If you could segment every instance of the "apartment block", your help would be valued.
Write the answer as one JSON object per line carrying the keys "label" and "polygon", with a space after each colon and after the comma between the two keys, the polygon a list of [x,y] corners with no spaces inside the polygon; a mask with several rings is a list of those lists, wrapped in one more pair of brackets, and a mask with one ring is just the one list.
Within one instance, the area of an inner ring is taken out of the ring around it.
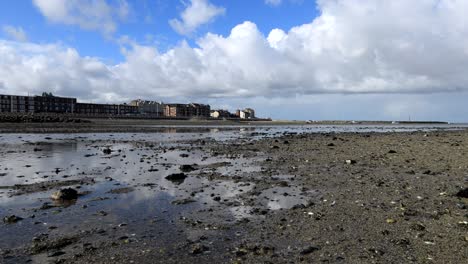
{"label": "apartment block", "polygon": [[39,113],[74,113],[77,102],[77,99],[75,98],[60,97],[49,95],[43,96],[34,96],[34,112]]}
{"label": "apartment block", "polygon": [[138,110],[140,114],[149,115],[159,117],[164,115],[164,105],[162,102],[150,101],[138,99],[139,100],[134,100],[129,103],[131,104],[129,105],[138,107]]}
{"label": "apartment block", "polygon": [[31,96],[27,96],[5,95],[0,95],[0,112],[7,112],[26,113],[30,113],[35,112],[35,98]]}

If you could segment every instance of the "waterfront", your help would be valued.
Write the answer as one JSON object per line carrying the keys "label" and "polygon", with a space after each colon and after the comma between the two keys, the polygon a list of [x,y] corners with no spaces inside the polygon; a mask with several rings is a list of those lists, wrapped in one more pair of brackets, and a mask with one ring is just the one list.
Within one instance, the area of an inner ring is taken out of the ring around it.
{"label": "waterfront", "polygon": [[[64,263],[129,263],[189,263],[195,261],[256,263],[266,261],[369,263],[380,262],[459,262],[466,258],[466,198],[457,194],[467,186],[468,135],[464,125],[386,126],[379,125],[325,126],[192,126],[174,125],[169,127],[150,125],[158,133],[0,134],[0,215],[22,217],[15,223],[5,223],[0,226],[0,235],[7,238],[0,242],[2,261],[8,263],[60,261]],[[50,200],[51,193],[66,187],[76,188],[79,193],[78,199],[66,203]],[[165,177],[181,173],[186,176],[176,180]]]}

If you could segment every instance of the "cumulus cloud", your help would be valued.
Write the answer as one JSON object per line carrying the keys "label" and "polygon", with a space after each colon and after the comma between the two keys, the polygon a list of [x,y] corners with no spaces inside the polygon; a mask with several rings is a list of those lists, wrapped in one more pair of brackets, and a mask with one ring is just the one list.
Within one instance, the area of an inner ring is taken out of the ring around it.
{"label": "cumulus cloud", "polygon": [[[415,94],[441,92],[468,91],[468,24],[463,10],[468,10],[468,1],[437,0],[408,1],[404,0],[385,1],[365,0],[322,0],[317,3],[321,14],[311,22],[288,30],[274,29],[266,35],[262,34],[253,22],[245,22],[234,27],[228,37],[209,33],[197,40],[196,48],[184,42],[162,53],[154,47],[127,41],[122,44],[124,60],[117,64],[108,64],[97,58],[80,56],[76,50],[58,45],[42,45],[0,41],[0,92],[37,92],[48,90],[61,94],[106,101],[118,98],[122,100],[136,97],[161,98],[243,98],[256,97],[285,98],[304,95],[325,94],[382,94],[386,93]],[[394,113],[402,107],[394,107],[387,110]]]}
{"label": "cumulus cloud", "polygon": [[225,8],[216,6],[210,3],[209,0],[190,0],[190,3],[184,11],[180,15],[181,19],[173,19],[169,21],[170,26],[178,33],[182,35],[189,35],[196,31],[197,28],[205,24],[212,22],[216,17],[225,14]]}
{"label": "cumulus cloud", "polygon": [[57,23],[61,23],[69,25],[77,25],[81,28],[87,30],[94,30],[99,31],[107,35],[114,33],[116,31],[118,20],[127,18],[129,11],[129,6],[127,0],[119,0],[112,4],[107,2],[107,0],[33,0],[34,4],[38,9],[50,22]]}
{"label": "cumulus cloud", "polygon": [[16,27],[9,25],[4,25],[2,29],[3,29],[3,31],[8,37],[12,39],[20,42],[24,42],[28,40],[27,34],[25,32],[22,27]]}

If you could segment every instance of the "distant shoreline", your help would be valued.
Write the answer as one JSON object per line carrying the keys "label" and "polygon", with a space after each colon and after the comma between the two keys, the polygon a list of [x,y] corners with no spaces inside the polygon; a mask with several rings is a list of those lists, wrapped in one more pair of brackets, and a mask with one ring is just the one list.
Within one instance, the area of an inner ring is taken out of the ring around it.
{"label": "distant shoreline", "polygon": [[322,125],[329,126],[354,125],[358,126],[391,125],[397,126],[402,125],[446,125],[449,123],[443,122],[402,122],[397,124],[387,121],[368,121],[364,122],[340,121],[327,121],[313,122],[301,121],[275,120],[271,121],[243,120],[178,120],[164,119],[156,120],[134,119],[84,119],[79,122],[70,122],[16,123],[0,123],[0,133],[151,133],[164,132],[164,129],[173,128],[185,128],[189,129],[198,128],[212,128],[221,127],[219,128],[240,127],[297,126],[318,126]]}

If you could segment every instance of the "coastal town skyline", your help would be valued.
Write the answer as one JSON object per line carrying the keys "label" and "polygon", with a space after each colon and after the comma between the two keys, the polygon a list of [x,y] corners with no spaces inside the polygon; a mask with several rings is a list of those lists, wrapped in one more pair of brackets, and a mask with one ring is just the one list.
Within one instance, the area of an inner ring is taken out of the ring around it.
{"label": "coastal town skyline", "polygon": [[276,119],[323,120],[405,120],[410,116],[418,120],[444,120],[452,122],[467,122],[468,110],[466,105],[468,84],[464,70],[468,62],[466,43],[466,20],[460,11],[468,8],[465,1],[434,0],[414,1],[379,1],[331,0],[309,1],[287,0],[279,1],[259,0],[246,2],[215,0],[167,1],[157,0],[132,1],[126,0],[64,1],[32,0],[30,1],[0,2],[0,94],[37,94],[46,89],[54,93],[96,103],[124,102],[137,98],[184,102],[201,101],[221,109],[245,108],[254,105],[259,115]]}

